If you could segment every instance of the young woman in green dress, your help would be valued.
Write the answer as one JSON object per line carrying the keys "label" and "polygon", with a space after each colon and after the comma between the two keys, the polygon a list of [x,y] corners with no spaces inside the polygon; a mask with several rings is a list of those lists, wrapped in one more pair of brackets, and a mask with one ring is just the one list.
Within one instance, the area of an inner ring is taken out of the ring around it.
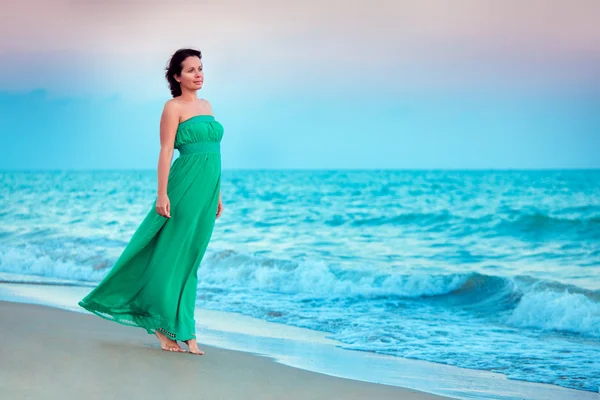
{"label": "young woman in green dress", "polygon": [[[213,116],[211,104],[206,100],[197,98],[197,91],[203,87],[204,76],[201,52],[193,49],[180,49],[173,54],[165,73],[173,97],[164,104],[160,124],[160,154],[158,162],[158,191],[152,207],[105,278],[85,297],[79,302],[80,306],[101,317],[130,326],[142,327],[149,333],[158,336],[162,350],[188,352],[179,346],[178,341],[186,343],[191,354],[205,354],[198,348],[195,331],[195,308],[197,285],[197,270],[209,243],[216,220],[223,211],[220,186],[221,182],[221,166],[220,143],[224,131],[223,127]],[[171,165],[174,149],[179,150],[179,156]]]}

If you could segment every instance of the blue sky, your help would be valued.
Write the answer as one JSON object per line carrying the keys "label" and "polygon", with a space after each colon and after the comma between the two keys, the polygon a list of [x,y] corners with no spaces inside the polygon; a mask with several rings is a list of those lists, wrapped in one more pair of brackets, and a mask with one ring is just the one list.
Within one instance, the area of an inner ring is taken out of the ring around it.
{"label": "blue sky", "polygon": [[[5,62],[0,67],[0,133],[5,144],[0,151],[0,169],[156,169],[159,145],[158,127],[161,110],[169,95],[162,73],[169,55],[179,47],[191,46],[204,51],[205,85],[198,95],[211,101],[215,115],[225,128],[222,146],[223,168],[328,168],[487,168],[600,168],[600,158],[595,154],[600,145],[600,91],[600,36],[588,14],[600,9],[595,3],[581,0],[578,6],[566,1],[532,25],[535,10],[513,4],[484,6],[461,0],[451,8],[429,10],[411,3],[382,2],[381,7],[324,10],[308,1],[293,17],[274,3],[258,3],[259,13],[241,3],[198,10],[202,24],[184,24],[172,35],[172,26],[160,22],[165,9],[157,2],[135,14],[135,1],[98,9],[59,2],[50,11],[40,2],[27,20],[19,21],[24,11],[16,8],[0,19],[3,37],[21,37],[20,41],[0,41],[0,52]],[[185,9],[172,10],[173,16],[189,16],[191,4]],[[409,16],[421,18],[421,23],[409,23]],[[322,11],[318,18],[311,11]]]}

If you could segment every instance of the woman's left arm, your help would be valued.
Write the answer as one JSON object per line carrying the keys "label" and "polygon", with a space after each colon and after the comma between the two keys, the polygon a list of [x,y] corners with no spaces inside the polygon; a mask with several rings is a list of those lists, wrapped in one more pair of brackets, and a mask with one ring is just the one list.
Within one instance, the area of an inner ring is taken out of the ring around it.
{"label": "woman's left arm", "polygon": [[223,209],[222,197],[221,196],[221,190],[219,193],[218,207],[217,208],[216,218],[219,218],[222,213]]}

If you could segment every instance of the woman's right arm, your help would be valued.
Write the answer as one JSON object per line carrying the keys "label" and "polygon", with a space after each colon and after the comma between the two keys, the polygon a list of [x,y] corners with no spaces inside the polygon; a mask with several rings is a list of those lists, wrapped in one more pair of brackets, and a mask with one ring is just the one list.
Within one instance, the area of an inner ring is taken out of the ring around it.
{"label": "woman's right arm", "polygon": [[174,143],[176,132],[179,122],[179,118],[178,111],[176,107],[177,105],[172,99],[165,103],[161,117],[160,126],[160,151],[158,165],[158,186],[156,208],[157,213],[163,216],[170,218],[170,202],[167,195],[167,185],[174,149]]}

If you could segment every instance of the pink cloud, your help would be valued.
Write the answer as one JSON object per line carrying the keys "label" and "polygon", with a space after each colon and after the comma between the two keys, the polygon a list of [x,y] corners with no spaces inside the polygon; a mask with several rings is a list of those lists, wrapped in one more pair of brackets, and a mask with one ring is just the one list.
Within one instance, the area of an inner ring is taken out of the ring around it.
{"label": "pink cloud", "polygon": [[[400,88],[409,85],[461,85],[465,82],[500,80],[522,84],[588,84],[596,79],[595,69],[600,66],[600,31],[596,27],[600,4],[597,0],[509,1],[485,2],[474,0],[400,2],[396,0],[367,2],[312,0],[296,3],[267,0],[252,2],[232,1],[206,2],[180,1],[173,3],[154,1],[27,1],[11,4],[0,17],[0,55],[21,62],[44,52],[44,56],[30,61],[39,63],[54,55],[55,74],[67,73],[76,64],[85,84],[85,67],[92,79],[121,78],[126,82],[138,79],[148,79],[160,69],[175,49],[186,46],[201,48],[215,77],[225,80],[238,79],[241,85],[251,80],[266,84],[321,84],[329,82],[358,85],[363,82]],[[0,67],[2,74],[25,78],[32,76],[19,64]]]}

